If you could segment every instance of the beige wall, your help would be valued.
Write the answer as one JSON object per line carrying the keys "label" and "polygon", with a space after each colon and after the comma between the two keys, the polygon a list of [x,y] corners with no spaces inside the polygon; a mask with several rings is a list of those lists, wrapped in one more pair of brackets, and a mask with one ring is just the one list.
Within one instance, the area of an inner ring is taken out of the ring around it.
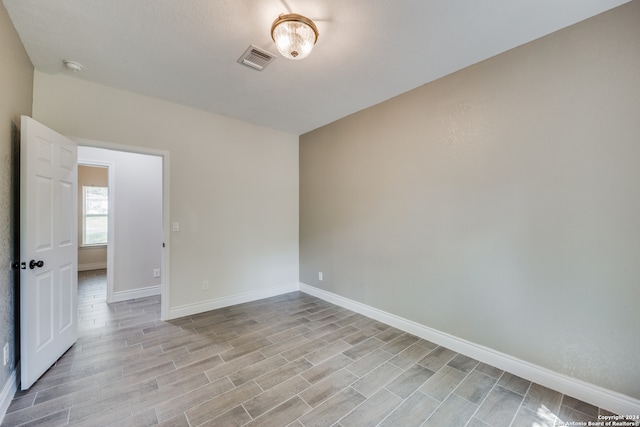
{"label": "beige wall", "polygon": [[[631,3],[488,60],[302,136],[300,150],[300,281],[546,368],[640,399],[640,309],[640,190],[640,1]],[[318,281],[318,271],[324,272],[324,281]]]}
{"label": "beige wall", "polygon": [[19,352],[18,322],[17,318],[19,301],[18,285],[19,275],[11,271],[8,267],[12,261],[18,260],[19,252],[18,242],[19,234],[18,226],[19,198],[18,190],[19,146],[18,140],[12,140],[12,125],[20,126],[20,115],[31,115],[33,67],[9,18],[3,5],[0,3],[0,267],[0,349],[7,343],[11,345],[10,362],[5,366],[0,365],[0,390],[4,387],[15,367]]}
{"label": "beige wall", "polygon": [[[51,75],[35,72],[33,118],[68,136],[170,151],[170,221],[180,223],[180,231],[170,234],[170,303],[172,308],[195,305],[236,295],[262,291],[298,282],[298,137],[159,100],[105,87],[62,75]],[[200,290],[205,279],[211,284],[208,291]]]}
{"label": "beige wall", "polygon": [[105,167],[96,167],[79,165],[78,168],[78,259],[78,271],[89,270],[99,268],[106,268],[107,258],[107,250],[106,246],[94,247],[82,247],[82,216],[83,212],[82,199],[83,201],[82,190],[82,186],[89,186],[108,187],[108,169]]}

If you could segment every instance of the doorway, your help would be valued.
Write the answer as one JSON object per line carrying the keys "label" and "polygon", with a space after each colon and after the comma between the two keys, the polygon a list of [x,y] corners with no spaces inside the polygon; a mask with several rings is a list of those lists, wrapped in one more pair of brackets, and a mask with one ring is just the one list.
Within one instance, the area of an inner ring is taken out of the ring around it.
{"label": "doorway", "polygon": [[[101,168],[107,172],[108,206],[108,235],[106,249],[106,272],[107,302],[111,303],[157,295],[161,296],[161,318],[165,318],[168,305],[166,271],[166,223],[168,204],[166,193],[166,185],[168,169],[168,153],[134,147],[91,141],[78,140],[78,167]],[[81,257],[79,252],[92,250],[79,247],[78,270],[83,270],[82,262],[88,257]],[[83,201],[79,198],[79,205]]]}
{"label": "doorway", "polygon": [[[113,212],[109,196],[111,163],[105,162],[79,163],[77,172],[78,181],[78,275],[83,277],[92,276],[100,278],[91,286],[93,298],[107,299],[108,290],[113,290],[113,267],[108,269],[108,258],[114,259],[108,256],[109,241],[112,241],[114,229]],[[85,290],[81,291],[79,286],[79,298]]]}

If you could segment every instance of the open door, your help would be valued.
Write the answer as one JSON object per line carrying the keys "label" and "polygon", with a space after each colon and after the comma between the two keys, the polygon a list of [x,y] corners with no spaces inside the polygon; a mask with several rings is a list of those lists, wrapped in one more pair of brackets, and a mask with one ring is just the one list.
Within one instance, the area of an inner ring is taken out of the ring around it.
{"label": "open door", "polygon": [[24,115],[21,120],[20,245],[21,266],[20,286],[21,376],[21,390],[27,389],[77,341],[77,148],[76,143]]}

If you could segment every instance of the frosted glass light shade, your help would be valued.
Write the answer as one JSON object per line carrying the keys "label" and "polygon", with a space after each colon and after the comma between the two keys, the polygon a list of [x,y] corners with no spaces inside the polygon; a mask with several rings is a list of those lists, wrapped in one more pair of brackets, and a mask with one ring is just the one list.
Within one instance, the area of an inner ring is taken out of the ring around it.
{"label": "frosted glass light shade", "polygon": [[296,14],[282,14],[272,24],[271,32],[272,38],[276,44],[277,48],[282,55],[287,58],[297,60],[307,57],[310,53],[318,39],[318,32],[314,22],[303,16]]}

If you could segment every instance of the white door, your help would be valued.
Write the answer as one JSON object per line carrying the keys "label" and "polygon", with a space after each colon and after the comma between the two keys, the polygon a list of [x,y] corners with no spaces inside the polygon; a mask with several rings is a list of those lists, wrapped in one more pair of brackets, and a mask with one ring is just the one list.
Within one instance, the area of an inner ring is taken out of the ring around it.
{"label": "white door", "polygon": [[21,120],[20,247],[21,260],[20,291],[21,374],[21,389],[27,389],[74,344],[77,338],[77,148],[74,142],[24,115]]}

